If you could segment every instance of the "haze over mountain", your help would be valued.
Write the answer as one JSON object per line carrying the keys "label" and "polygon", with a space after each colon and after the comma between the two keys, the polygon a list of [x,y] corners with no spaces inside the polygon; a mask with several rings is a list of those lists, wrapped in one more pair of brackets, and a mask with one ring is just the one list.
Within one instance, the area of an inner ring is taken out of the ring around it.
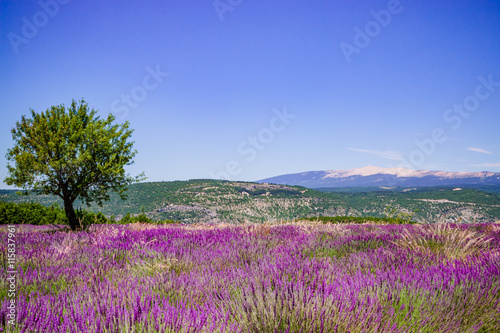
{"label": "haze over mountain", "polygon": [[342,187],[387,186],[448,186],[485,185],[500,185],[500,173],[496,172],[483,171],[479,172],[455,172],[416,170],[407,169],[402,167],[394,168],[387,168],[372,166],[344,170],[311,171],[300,173],[282,175],[260,180],[257,182],[264,183],[270,183],[303,186],[309,188]]}

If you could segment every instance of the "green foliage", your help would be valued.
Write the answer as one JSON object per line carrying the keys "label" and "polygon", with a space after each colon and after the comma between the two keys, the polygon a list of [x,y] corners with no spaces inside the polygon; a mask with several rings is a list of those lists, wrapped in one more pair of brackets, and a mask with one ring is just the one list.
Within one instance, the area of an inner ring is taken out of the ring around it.
{"label": "green foliage", "polygon": [[6,155],[8,161],[14,164],[7,164],[8,172],[5,183],[23,188],[28,193],[57,195],[63,200],[71,229],[77,228],[73,206],[74,201],[78,198],[87,205],[95,201],[99,206],[110,198],[108,191],[116,192],[123,199],[127,198],[125,191],[129,185],[143,179],[139,177],[133,178],[125,175],[124,165],[131,165],[136,152],[133,148],[133,142],[127,142],[133,131],[128,129],[128,121],[121,125],[113,125],[114,116],[110,114],[105,120],[101,120],[94,109],[90,110],[87,103],[82,99],[79,105],[74,100],[68,109],[63,105],[53,106],[40,114],[30,109],[32,118],[23,117],[11,131],[15,144]]}
{"label": "green foliage", "polygon": [[2,202],[0,200],[0,225],[7,224],[23,224],[42,225],[55,224],[59,225],[67,223],[67,218],[64,211],[55,204],[49,207],[44,206],[39,203],[35,203],[31,202],[18,204]]}
{"label": "green foliage", "polygon": [[[0,201],[0,225],[7,224],[20,224],[43,225],[68,225],[68,220],[65,211],[56,204],[48,207],[44,206],[39,203],[27,202],[29,203],[8,203]],[[93,224],[105,224],[110,222],[104,214],[91,212],[81,209],[77,209],[76,215],[81,224],[80,228],[84,229]]]}
{"label": "green foliage", "polygon": [[[433,223],[438,221],[442,217],[446,217],[446,222],[455,222],[461,218],[465,222],[474,222],[473,220],[466,220],[463,215],[463,211],[472,211],[478,218],[475,222],[490,222],[500,218],[500,194],[500,186],[487,186],[470,188],[470,186],[458,188],[454,187],[420,187],[387,189],[373,188],[364,188],[336,189],[335,193],[324,193],[328,194],[334,194],[342,198],[352,215],[365,216],[369,215],[382,217],[391,212],[383,209],[389,205],[395,212],[411,212],[403,214],[413,214],[410,218],[417,221]],[[330,192],[334,189],[320,189],[326,192]],[[399,216],[404,218],[409,216]]]}
{"label": "green foliage", "polygon": [[283,188],[273,188],[257,187],[253,188],[251,187],[247,188],[236,186],[233,188],[241,194],[245,192],[249,194],[250,196],[269,195],[285,198],[301,196],[302,193],[296,189],[287,187]]}
{"label": "green foliage", "polygon": [[89,228],[92,224],[107,224],[115,222],[107,218],[104,214],[100,212],[98,213],[90,212],[81,208],[80,208],[76,210],[76,215],[79,222],[79,225],[80,229],[85,230]]}
{"label": "green foliage", "polygon": [[[57,204],[47,207],[40,204],[31,202],[25,203],[9,203],[0,201],[0,225],[11,224],[51,225],[67,225],[68,221],[65,212]],[[79,208],[75,211],[79,225],[79,229],[84,230],[94,224],[110,224],[117,223],[124,224],[135,223],[160,224],[167,224],[180,223],[177,221],[167,219],[156,221],[143,214],[132,216],[129,212],[120,220],[116,223],[114,215],[108,218],[101,212],[96,213]]]}
{"label": "green foliage", "polygon": [[398,210],[397,208],[392,208],[392,205],[387,205],[384,210],[384,214],[390,219],[399,219],[404,221],[409,224],[413,217],[416,212],[421,211],[418,209],[414,210],[412,213],[408,213],[399,211]]}

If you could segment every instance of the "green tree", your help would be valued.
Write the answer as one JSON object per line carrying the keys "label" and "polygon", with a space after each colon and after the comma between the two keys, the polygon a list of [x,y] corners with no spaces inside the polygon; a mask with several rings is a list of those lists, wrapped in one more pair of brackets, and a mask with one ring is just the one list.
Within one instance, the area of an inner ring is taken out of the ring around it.
{"label": "green tree", "polygon": [[32,119],[24,116],[11,131],[15,144],[6,155],[7,160],[15,163],[7,165],[8,175],[5,179],[5,183],[23,188],[26,195],[32,192],[36,194],[53,194],[62,198],[69,226],[74,231],[80,226],[72,204],[78,197],[88,206],[95,201],[100,206],[109,199],[109,191],[117,192],[122,199],[127,199],[126,189],[131,184],[145,179],[143,173],[135,178],[125,174],[124,166],[133,164],[132,160],[137,151],[133,150],[133,142],[127,142],[134,130],[129,130],[129,123],[113,124],[114,116],[110,114],[105,120],[96,115],[97,111],[93,109],[89,110],[88,104],[82,99],[78,104],[74,99],[68,109],[64,105],[54,106],[39,114],[30,108]]}

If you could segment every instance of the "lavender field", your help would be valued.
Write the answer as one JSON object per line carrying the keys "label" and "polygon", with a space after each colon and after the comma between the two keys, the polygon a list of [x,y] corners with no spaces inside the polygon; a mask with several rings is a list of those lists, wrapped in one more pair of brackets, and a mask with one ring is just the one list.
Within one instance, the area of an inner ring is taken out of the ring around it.
{"label": "lavender field", "polygon": [[93,226],[88,232],[47,232],[47,227],[22,226],[16,230],[17,254],[17,315],[15,328],[7,324],[7,288],[6,229],[1,230],[2,277],[0,327],[10,332],[307,332],[500,332],[500,225],[491,224],[471,225],[348,225],[297,222],[278,224],[246,225],[173,225],[157,226],[138,224]]}

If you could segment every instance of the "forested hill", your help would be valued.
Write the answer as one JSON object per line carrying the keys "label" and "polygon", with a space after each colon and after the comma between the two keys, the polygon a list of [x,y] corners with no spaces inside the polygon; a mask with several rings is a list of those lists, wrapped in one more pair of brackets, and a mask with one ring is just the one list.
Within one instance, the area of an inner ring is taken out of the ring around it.
{"label": "forested hill", "polygon": [[[188,181],[158,182],[142,183],[131,185],[128,191],[129,199],[123,202],[117,195],[112,195],[110,201],[104,203],[103,208],[93,204],[90,209],[96,212],[100,211],[109,216],[113,215],[117,218],[127,213],[138,214],[142,212],[154,219],[171,219],[186,222],[257,222],[287,220],[303,217],[324,216],[372,216],[383,217],[386,206],[390,205],[399,212],[410,213],[418,209],[413,219],[422,222],[455,221],[460,218],[462,222],[487,222],[500,220],[500,195],[496,193],[489,193],[482,190],[447,188],[428,188],[399,190],[363,189],[349,193],[339,192],[330,193],[294,186],[211,180],[192,180]],[[14,190],[0,190],[0,200],[10,202],[19,202],[34,201],[48,206],[61,200],[52,196],[18,196]]]}

